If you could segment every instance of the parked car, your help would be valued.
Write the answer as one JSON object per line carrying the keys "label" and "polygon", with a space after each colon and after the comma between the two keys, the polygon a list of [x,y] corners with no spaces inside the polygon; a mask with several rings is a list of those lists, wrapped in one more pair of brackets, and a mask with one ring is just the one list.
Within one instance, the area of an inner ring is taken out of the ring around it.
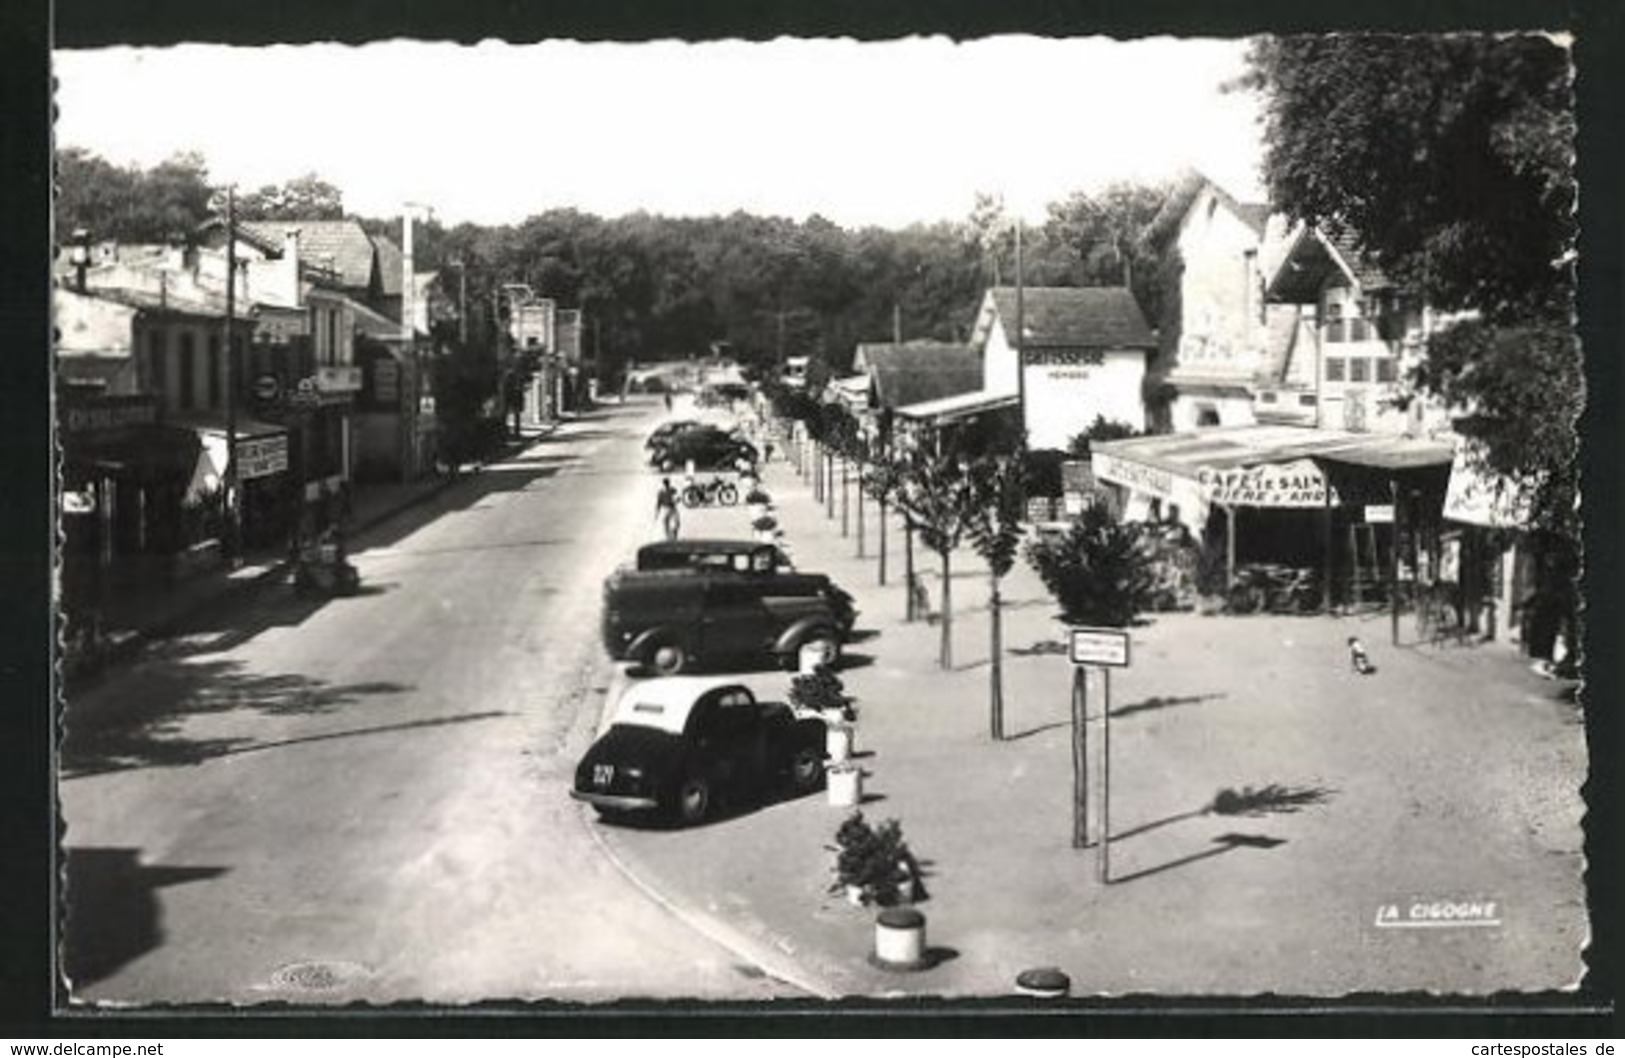
{"label": "parked car", "polygon": [[683,468],[691,460],[697,469],[744,469],[755,465],[760,457],[754,445],[733,433],[716,427],[704,427],[673,432],[654,447],[649,461],[665,473]]}
{"label": "parked car", "polygon": [[693,430],[712,429],[711,425],[695,420],[673,420],[658,425],[647,437],[644,446],[647,450],[652,450],[665,444],[670,438],[679,433]]}
{"label": "parked car", "polygon": [[662,675],[673,675],[701,666],[714,666],[736,661],[756,665],[770,661],[785,667],[793,667],[803,646],[820,648],[832,662],[837,661],[851,621],[851,600],[823,575],[790,573],[761,575],[679,568],[654,571],[621,570],[605,580],[601,629],[602,641],[611,659],[631,661]]}
{"label": "parked car", "polygon": [[823,720],[798,714],[782,703],[757,701],[749,688],[728,680],[676,677],[637,682],[618,701],[611,723],[578,763],[570,796],[592,805],[601,816],[611,819],[631,815],[658,815],[687,825],[702,822],[720,801],[736,804],[759,802],[777,792],[801,794],[818,788],[823,779],[825,725]]}
{"label": "parked car", "polygon": [[683,570],[721,575],[728,574],[750,578],[774,577],[781,589],[792,582],[784,578],[799,578],[807,582],[806,588],[825,597],[830,603],[843,633],[849,633],[857,615],[852,596],[822,574],[797,572],[788,556],[777,545],[756,541],[713,538],[691,538],[645,544],[636,554],[635,569],[642,572]]}

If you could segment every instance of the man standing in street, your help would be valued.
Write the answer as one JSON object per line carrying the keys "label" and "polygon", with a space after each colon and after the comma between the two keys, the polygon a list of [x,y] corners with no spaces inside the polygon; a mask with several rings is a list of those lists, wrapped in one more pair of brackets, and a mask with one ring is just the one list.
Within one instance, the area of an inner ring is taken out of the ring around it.
{"label": "man standing in street", "polygon": [[680,526],[676,492],[668,478],[663,478],[661,486],[657,495],[656,516],[663,528],[666,540],[673,541],[677,539]]}

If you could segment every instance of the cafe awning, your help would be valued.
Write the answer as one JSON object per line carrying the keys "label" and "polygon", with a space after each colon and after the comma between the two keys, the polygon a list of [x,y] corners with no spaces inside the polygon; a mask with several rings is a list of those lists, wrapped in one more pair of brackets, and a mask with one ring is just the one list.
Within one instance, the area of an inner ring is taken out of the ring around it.
{"label": "cafe awning", "polygon": [[[1389,470],[1448,464],[1454,449],[1449,443],[1285,425],[1266,424],[1211,428],[1092,444],[1092,468],[1099,479],[1185,505],[1194,499],[1230,506],[1273,508],[1318,508],[1328,503],[1328,485],[1323,460]],[[1329,502],[1339,506],[1341,499],[1334,489]]]}
{"label": "cafe awning", "polygon": [[222,480],[229,464],[228,436],[234,432],[239,465],[237,473],[240,480],[249,480],[281,472],[288,468],[288,443],[286,427],[239,415],[229,427],[222,416],[203,416],[172,417],[173,425],[193,430],[202,444],[204,456],[211,464],[194,472],[194,484],[205,483],[212,476]]}

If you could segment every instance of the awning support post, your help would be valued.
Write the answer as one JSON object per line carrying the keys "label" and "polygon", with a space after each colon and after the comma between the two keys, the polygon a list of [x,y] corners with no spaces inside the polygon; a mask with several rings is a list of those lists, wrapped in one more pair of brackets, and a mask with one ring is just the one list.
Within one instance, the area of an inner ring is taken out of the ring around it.
{"label": "awning support post", "polygon": [[1328,614],[1332,612],[1333,602],[1332,583],[1335,571],[1332,488],[1328,472],[1325,493],[1325,500],[1321,517],[1321,528],[1323,563],[1322,598],[1322,611]]}
{"label": "awning support post", "polygon": [[1234,505],[1225,505],[1226,525],[1226,585],[1227,589],[1236,582],[1235,509]]}

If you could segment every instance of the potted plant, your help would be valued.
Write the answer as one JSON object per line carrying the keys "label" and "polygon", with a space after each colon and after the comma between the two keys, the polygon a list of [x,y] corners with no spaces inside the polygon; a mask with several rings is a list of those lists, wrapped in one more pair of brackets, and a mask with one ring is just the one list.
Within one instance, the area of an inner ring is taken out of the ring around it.
{"label": "potted plant", "polygon": [[757,540],[771,543],[774,539],[778,524],[776,520],[770,515],[764,514],[755,518],[751,523]]}
{"label": "potted plant", "polygon": [[748,491],[745,498],[753,518],[760,518],[766,516],[771,502],[769,494],[759,487],[753,486]]}
{"label": "potted plant", "polygon": [[919,865],[903,837],[900,824],[895,818],[872,827],[859,812],[854,812],[845,819],[837,830],[834,845],[828,847],[835,855],[830,892],[844,894],[848,901],[856,905],[892,906],[901,903],[916,903],[926,898]]}
{"label": "potted plant", "polygon": [[788,697],[791,705],[797,709],[817,713],[826,725],[826,753],[833,765],[847,762],[852,754],[857,714],[853,699],[844,692],[844,684],[828,665],[820,664],[810,673],[793,677]]}

